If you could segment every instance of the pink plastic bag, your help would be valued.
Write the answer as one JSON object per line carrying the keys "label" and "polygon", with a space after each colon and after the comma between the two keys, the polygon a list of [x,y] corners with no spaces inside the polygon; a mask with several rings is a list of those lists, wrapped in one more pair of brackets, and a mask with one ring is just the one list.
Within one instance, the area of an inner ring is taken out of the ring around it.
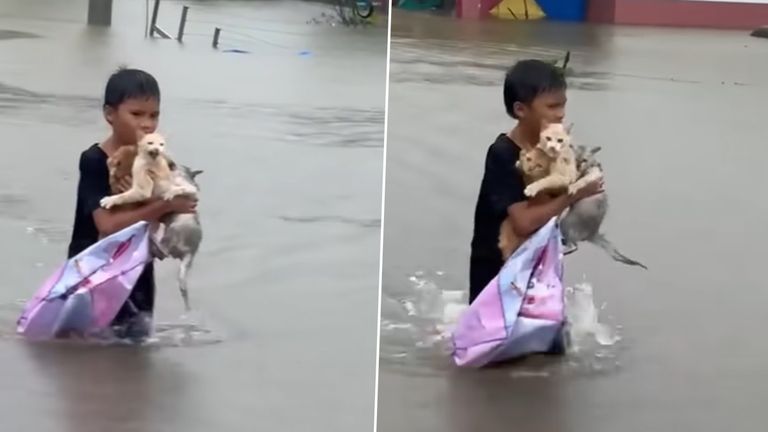
{"label": "pink plastic bag", "polygon": [[457,365],[463,367],[481,367],[491,363],[507,360],[532,353],[549,351],[561,337],[565,319],[564,290],[562,280],[562,245],[560,232],[555,217],[521,245],[507,261],[497,277],[489,283],[461,317],[453,333],[453,358]]}
{"label": "pink plastic bag", "polygon": [[58,334],[73,331],[86,334],[106,329],[126,301],[144,267],[152,258],[149,251],[149,225],[145,222],[139,222],[101,240],[74,257],[66,261],[48,278],[27,303],[17,323],[17,332],[30,339],[41,340],[55,338]]}

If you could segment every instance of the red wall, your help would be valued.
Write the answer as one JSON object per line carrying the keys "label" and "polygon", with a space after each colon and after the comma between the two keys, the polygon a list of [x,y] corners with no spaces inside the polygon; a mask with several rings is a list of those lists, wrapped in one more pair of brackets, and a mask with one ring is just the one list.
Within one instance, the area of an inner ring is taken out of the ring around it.
{"label": "red wall", "polygon": [[621,24],[633,24],[708,27],[742,29],[753,29],[761,26],[768,25],[768,4],[729,3],[702,1],[664,0],[590,0],[588,11],[588,19],[593,22],[603,22]]}
{"label": "red wall", "polygon": [[591,22],[606,23],[613,23],[615,20],[615,0],[589,0],[588,5],[587,20]]}

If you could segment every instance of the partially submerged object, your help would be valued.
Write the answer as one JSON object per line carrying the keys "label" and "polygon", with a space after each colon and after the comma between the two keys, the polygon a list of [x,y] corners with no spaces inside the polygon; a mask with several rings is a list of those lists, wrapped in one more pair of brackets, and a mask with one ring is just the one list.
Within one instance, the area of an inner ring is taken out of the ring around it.
{"label": "partially submerged object", "polygon": [[549,352],[562,347],[565,322],[564,288],[562,282],[563,267],[562,263],[563,251],[561,234],[556,219],[552,219],[519,247],[507,261],[497,276],[485,288],[460,318],[452,336],[454,361],[459,366],[476,368],[530,354]]}
{"label": "partially submerged object", "polygon": [[768,25],[762,27],[760,27],[754,30],[750,35],[754,37],[767,38],[768,38]]}
{"label": "partially submerged object", "polygon": [[149,223],[139,222],[101,240],[77,255],[69,259],[50,276],[27,303],[17,323],[17,332],[29,339],[44,340],[75,334],[86,336],[99,333],[108,328],[119,311],[126,302],[138,278],[148,262],[152,259],[149,248]]}

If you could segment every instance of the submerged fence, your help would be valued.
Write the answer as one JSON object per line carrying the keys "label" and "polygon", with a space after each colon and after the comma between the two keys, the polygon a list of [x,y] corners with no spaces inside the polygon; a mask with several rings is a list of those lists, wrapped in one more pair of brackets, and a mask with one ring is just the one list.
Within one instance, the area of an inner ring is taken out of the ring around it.
{"label": "submerged fence", "polygon": [[[265,33],[287,35],[306,36],[306,32],[293,32],[282,29],[272,29],[218,22],[213,20],[190,19],[191,6],[183,5],[180,12],[177,29],[176,27],[175,37],[170,29],[161,27],[158,22],[162,0],[152,0],[151,13],[150,12],[150,0],[146,0],[146,14],[145,37],[175,40],[180,43],[184,43],[186,37],[191,36],[208,38],[213,49],[217,49],[221,46],[222,36],[226,35],[226,40],[238,42],[242,44],[262,44],[287,49],[293,48],[264,38],[258,37],[254,33]],[[337,0],[336,13],[343,8],[347,9],[361,19],[368,21],[374,14],[373,10],[374,6],[381,3],[374,0]],[[190,23],[212,26],[212,30],[208,33],[191,32],[187,30]],[[243,19],[240,17],[227,17],[229,19]],[[308,24],[313,21],[318,22],[316,18],[307,22]],[[208,16],[217,14],[204,13]],[[369,9],[364,9],[364,4]]]}

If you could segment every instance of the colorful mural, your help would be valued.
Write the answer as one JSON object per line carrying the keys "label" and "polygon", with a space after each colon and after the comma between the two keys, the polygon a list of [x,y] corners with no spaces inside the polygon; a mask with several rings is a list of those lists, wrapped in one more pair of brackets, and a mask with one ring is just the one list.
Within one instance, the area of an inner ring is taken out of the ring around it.
{"label": "colorful mural", "polygon": [[501,0],[488,10],[489,14],[501,19],[520,20],[529,20],[548,19],[564,21],[584,21],[586,18],[587,0]]}
{"label": "colorful mural", "polygon": [[544,18],[546,15],[537,4],[536,0],[501,0],[501,2],[489,11],[491,15],[501,19],[524,20],[536,20]]}
{"label": "colorful mural", "polygon": [[501,19],[524,20],[536,20],[544,18],[546,16],[535,0],[501,0],[501,2],[490,10],[491,15]]}

